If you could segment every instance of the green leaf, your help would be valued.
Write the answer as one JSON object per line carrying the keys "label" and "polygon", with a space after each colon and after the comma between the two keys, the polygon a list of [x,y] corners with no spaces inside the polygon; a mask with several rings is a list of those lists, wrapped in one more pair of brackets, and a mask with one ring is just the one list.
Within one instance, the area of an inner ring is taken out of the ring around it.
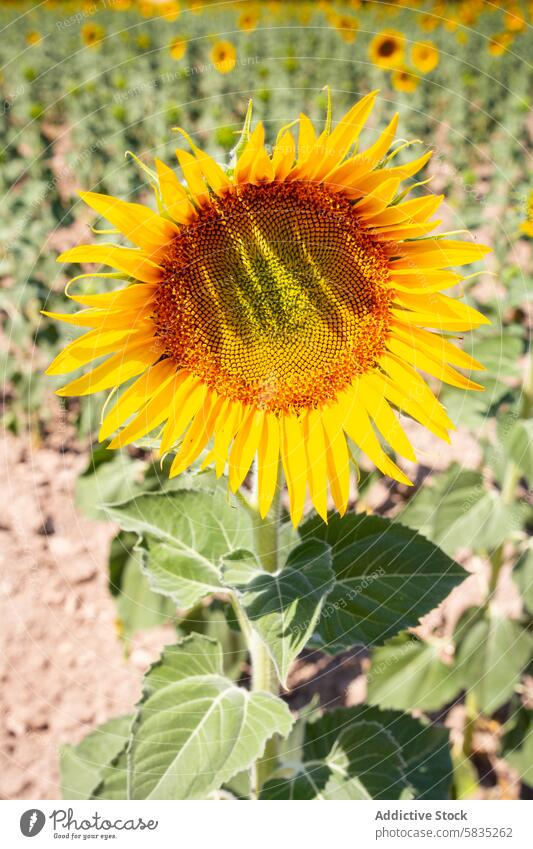
{"label": "green leaf", "polygon": [[407,768],[406,775],[414,790],[416,799],[433,800],[443,800],[449,798],[453,775],[453,769],[450,751],[449,734],[446,728],[422,722],[406,714],[391,710],[381,712],[381,718],[399,746]]}
{"label": "green leaf", "polygon": [[372,664],[368,678],[368,701],[382,708],[405,710],[417,709],[431,711],[438,709],[455,698],[463,687],[453,668],[440,660],[436,647],[409,634],[401,634],[373,651]]}
{"label": "green leaf", "polygon": [[479,709],[490,716],[512,696],[521,674],[529,662],[533,648],[533,636],[517,622],[488,612],[489,614],[475,620],[471,627],[467,629],[457,648],[456,655],[456,664],[458,680],[474,694]]}
{"label": "green leaf", "polygon": [[238,503],[229,504],[226,492],[219,488],[214,491],[184,489],[169,493],[143,494],[123,504],[110,506],[107,511],[110,519],[119,523],[124,530],[134,531],[147,539],[148,559],[146,571],[153,589],[172,598],[179,608],[189,608],[208,594],[221,588],[218,564],[222,555],[237,548],[252,544],[251,518]]}
{"label": "green leaf", "polygon": [[153,666],[146,675],[143,697],[138,707],[129,754],[129,776],[130,796],[134,799],[203,799],[246,768],[262,754],[267,740],[275,734],[286,736],[292,727],[292,717],[286,704],[274,695],[261,692],[250,692],[238,687],[222,674],[222,652],[218,643],[196,634],[165,650],[160,661]]}
{"label": "green leaf", "polygon": [[522,554],[512,573],[513,580],[519,590],[525,606],[528,612],[533,616],[533,549],[530,549]]}
{"label": "green leaf", "polygon": [[304,539],[315,537],[329,543],[332,549],[336,583],[323,608],[321,618],[317,627],[317,643],[327,651],[333,652],[351,647],[357,643],[369,645],[382,643],[399,631],[416,625],[421,617],[439,604],[467,575],[462,568],[425,538],[400,524],[380,517],[349,514],[344,517],[332,516],[328,525],[313,517],[300,531]]}
{"label": "green leaf", "polygon": [[478,551],[490,551],[504,541],[514,529],[522,525],[529,511],[526,505],[509,505],[503,502],[498,492],[487,489],[482,477],[478,472],[460,470],[458,466],[454,466],[446,473],[438,476],[436,480],[416,493],[401,514],[401,521],[412,528],[416,528],[451,556],[461,547],[468,547]]}
{"label": "green leaf", "polygon": [[281,683],[286,688],[290,665],[306,644],[314,630],[326,597],[333,587],[334,579],[331,563],[331,549],[325,542],[310,539],[292,550],[284,567],[275,574],[265,573],[249,552],[238,552],[224,559],[224,581],[239,593],[239,601],[251,625],[267,648],[271,656]]}
{"label": "green leaf", "polygon": [[66,745],[61,748],[60,755],[61,790],[63,799],[90,799],[106,777],[110,777],[113,771],[113,763],[124,749],[127,742],[133,717],[128,715],[112,719],[89,734],[76,746]]}
{"label": "green leaf", "polygon": [[289,752],[275,775],[264,786],[261,799],[395,799],[415,796],[420,799],[444,799],[449,797],[452,770],[447,730],[427,725],[400,712],[382,711],[366,705],[326,712],[320,719],[306,723],[302,748]]}
{"label": "green leaf", "polygon": [[132,459],[126,452],[109,452],[105,446],[97,446],[93,451],[86,468],[77,479],[75,487],[75,503],[88,517],[97,520],[105,519],[105,505],[110,502],[131,497],[138,491],[146,465],[144,461]]}
{"label": "green leaf", "polygon": [[530,483],[533,482],[533,420],[526,420],[522,419],[517,421],[511,430],[508,436],[507,449],[510,456]]}
{"label": "green leaf", "polygon": [[399,747],[376,710],[364,708],[351,708],[328,712],[320,719],[306,726],[302,758],[300,762],[283,764],[277,774],[264,785],[261,795],[261,799],[327,799],[359,800],[364,799],[399,799],[408,788],[404,764]]}
{"label": "green leaf", "polygon": [[127,638],[131,637],[135,632],[162,624],[172,619],[176,611],[176,605],[169,599],[158,593],[153,592],[144,573],[146,557],[146,553],[143,549],[137,548],[127,558],[121,576],[120,591],[116,598],[117,610],[122,627],[123,635]]}

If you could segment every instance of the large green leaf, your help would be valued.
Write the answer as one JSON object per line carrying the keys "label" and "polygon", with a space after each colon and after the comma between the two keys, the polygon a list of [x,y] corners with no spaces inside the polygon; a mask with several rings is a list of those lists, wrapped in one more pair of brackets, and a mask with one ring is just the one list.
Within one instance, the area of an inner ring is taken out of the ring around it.
{"label": "large green leaf", "polygon": [[238,503],[230,504],[227,495],[220,487],[213,491],[184,489],[169,493],[143,494],[123,504],[110,506],[107,511],[109,518],[119,523],[123,529],[136,532],[146,538],[149,554],[146,571],[153,589],[171,597],[179,608],[189,608],[207,594],[221,588],[218,564],[224,553],[252,544],[251,516]]}
{"label": "large green leaf", "polygon": [[456,653],[457,657],[456,663],[458,679],[464,687],[473,692],[480,710],[489,715],[493,713],[511,697],[523,671],[529,662],[533,649],[533,636],[517,622],[497,615],[490,610],[487,615],[478,617],[469,628],[464,629],[464,634],[458,645]]}
{"label": "large green leaf", "polygon": [[292,718],[286,703],[269,693],[247,691],[238,687],[222,675],[222,653],[219,645],[205,637],[196,634],[165,650],[160,661],[153,666],[146,675],[143,698],[138,706],[129,756],[129,783],[131,799],[204,799],[238,773],[247,768],[262,754],[267,740],[275,734],[286,736],[292,725]]}
{"label": "large green leaf", "polygon": [[401,634],[373,651],[371,668],[368,678],[368,701],[380,707],[406,711],[416,709],[431,711],[438,709],[455,698],[462,688],[461,682],[457,677],[453,666],[447,665],[440,660],[436,647],[409,634]]}
{"label": "large green leaf", "polygon": [[239,551],[225,559],[223,571],[225,584],[238,591],[240,603],[251,625],[267,648],[271,656],[281,683],[286,686],[290,665],[307,643],[319,618],[324,601],[334,584],[334,577],[331,564],[331,549],[326,542],[311,539],[296,547],[290,554],[284,567],[275,574],[262,572],[252,553]]}
{"label": "large green leaf", "polygon": [[530,483],[533,483],[533,420],[518,420],[509,433],[507,445],[507,449],[510,456]]}
{"label": "large green leaf", "polygon": [[262,799],[352,799],[399,799],[408,789],[405,766],[400,749],[376,710],[353,708],[327,712],[321,719],[306,726],[304,743],[300,759],[296,762],[288,760],[264,786],[261,795]]}
{"label": "large green leaf", "polygon": [[77,746],[65,745],[60,750],[61,793],[64,799],[91,799],[105,778],[111,779],[115,761],[125,749],[133,716],[124,716],[110,720],[89,734]]}
{"label": "large green leaf", "polygon": [[465,576],[464,570],[428,540],[408,528],[381,517],[351,514],[344,517],[331,516],[328,526],[316,517],[307,522],[300,531],[304,539],[316,537],[328,543],[332,549],[336,583],[324,606],[317,628],[318,641],[325,650],[333,652],[361,643],[369,645],[381,643],[400,631],[417,624],[420,617],[438,605]]}
{"label": "large green leaf", "polygon": [[456,466],[438,477],[435,482],[423,488],[415,495],[401,514],[401,521],[411,527],[417,529],[450,555],[462,547],[469,547],[479,551],[489,551],[504,541],[514,529],[524,522],[528,513],[527,505],[507,505],[496,490],[487,488],[479,472],[461,470]]}
{"label": "large green leaf", "polygon": [[152,591],[144,571],[147,553],[142,549],[138,548],[127,555],[121,574],[120,591],[115,599],[123,635],[127,638],[139,630],[146,629],[167,622],[175,615],[176,607],[172,600]]}
{"label": "large green leaf", "polygon": [[303,744],[289,747],[293,734],[286,743],[282,763],[276,774],[265,785],[260,797],[266,799],[392,799],[401,798],[444,799],[449,797],[452,769],[447,731],[421,722],[407,715],[394,711],[383,711],[366,705],[324,713],[322,718],[305,723]]}
{"label": "large green leaf", "polygon": [[420,721],[407,714],[391,710],[381,712],[381,718],[401,749],[402,756],[407,766],[406,775],[417,799],[433,800],[443,800],[449,798],[453,775],[453,767],[450,753],[449,734],[445,728]]}

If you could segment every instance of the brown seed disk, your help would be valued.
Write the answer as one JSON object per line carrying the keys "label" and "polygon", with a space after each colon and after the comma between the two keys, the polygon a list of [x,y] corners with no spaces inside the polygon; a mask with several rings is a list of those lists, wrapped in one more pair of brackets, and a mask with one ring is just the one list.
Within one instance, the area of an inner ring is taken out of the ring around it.
{"label": "brown seed disk", "polygon": [[388,271],[386,256],[358,222],[357,207],[320,187],[301,181],[242,186],[221,198],[213,197],[190,226],[185,227],[170,245],[168,255],[161,263],[167,272],[156,299],[154,321],[167,355],[202,379],[223,396],[273,412],[296,412],[332,401],[358,375],[374,367],[383,350],[389,323],[392,292],[387,285]]}

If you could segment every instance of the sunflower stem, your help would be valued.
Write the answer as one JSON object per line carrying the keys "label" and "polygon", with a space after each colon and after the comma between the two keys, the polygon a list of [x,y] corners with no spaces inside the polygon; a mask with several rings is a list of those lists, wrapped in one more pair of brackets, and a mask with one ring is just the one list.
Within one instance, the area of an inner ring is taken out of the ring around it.
{"label": "sunflower stem", "polygon": [[[281,513],[282,478],[279,474],[272,506],[267,516],[262,520],[258,512],[255,513],[253,532],[255,553],[263,569],[271,574],[279,568],[279,529]],[[269,692],[275,695],[279,694],[279,680],[269,653],[263,642],[254,631],[250,631],[248,638],[248,647],[250,655],[252,676],[251,686],[253,691]],[[279,739],[274,737],[267,741],[263,755],[255,763],[252,768],[252,795],[258,799],[262,786],[276,768],[279,751]]]}

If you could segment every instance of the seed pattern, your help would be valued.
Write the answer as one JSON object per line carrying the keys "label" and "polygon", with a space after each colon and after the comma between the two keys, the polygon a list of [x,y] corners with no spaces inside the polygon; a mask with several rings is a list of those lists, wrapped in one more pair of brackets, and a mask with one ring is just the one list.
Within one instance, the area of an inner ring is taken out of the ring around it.
{"label": "seed pattern", "polygon": [[308,182],[245,184],[220,198],[213,196],[194,221],[174,239],[162,264],[166,273],[155,300],[154,321],[166,353],[181,367],[188,368],[221,395],[272,412],[296,412],[324,405],[350,384],[354,377],[373,368],[384,349],[389,321],[389,308],[393,293],[387,286],[387,261],[381,249],[359,225],[355,208],[342,198]]}

